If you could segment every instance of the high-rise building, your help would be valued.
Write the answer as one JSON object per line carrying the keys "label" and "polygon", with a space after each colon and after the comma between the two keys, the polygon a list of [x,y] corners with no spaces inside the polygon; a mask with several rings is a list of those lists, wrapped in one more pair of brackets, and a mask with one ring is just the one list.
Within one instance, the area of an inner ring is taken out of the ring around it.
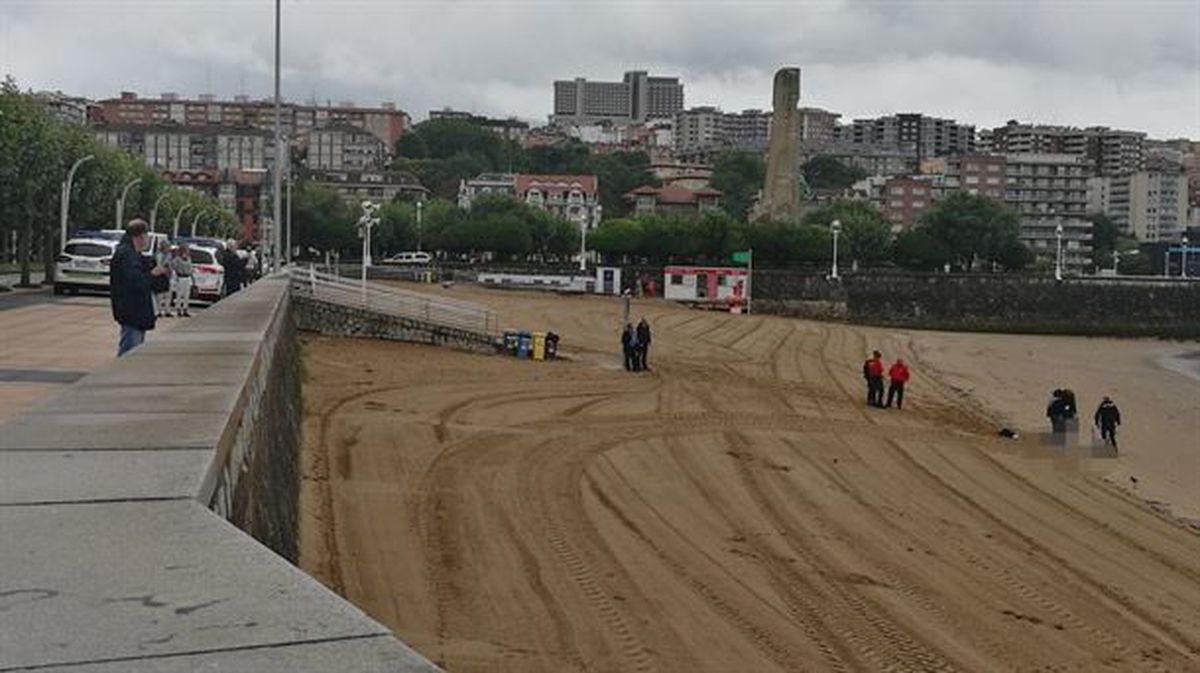
{"label": "high-rise building", "polygon": [[1061,225],[1064,267],[1079,270],[1090,263],[1092,244],[1092,223],[1086,219],[1088,196],[1086,157],[1074,154],[1061,154],[1030,153],[1006,155],[1006,200],[1009,207],[1016,211],[1020,219],[1020,237],[1023,243],[1039,257],[1053,260],[1056,254],[1058,240],[1056,229]]}
{"label": "high-rise building", "polygon": [[[272,99],[252,100],[246,96],[235,96],[233,100],[218,100],[213,95],[201,94],[197,99],[185,99],[174,93],[164,93],[159,99],[141,98],[134,92],[121,92],[120,97],[98,101],[89,111],[93,125],[131,125],[176,124],[186,126],[216,126],[235,127],[250,126],[272,131],[274,124],[274,104]],[[411,119],[389,102],[375,108],[356,106],[353,102],[347,101],[334,105],[283,103],[281,111],[283,131],[290,136],[335,123],[344,123],[370,132],[386,145],[390,153]]]}
{"label": "high-rise building", "polygon": [[1004,126],[980,132],[980,144],[983,151],[999,154],[1024,153],[1068,154],[1086,157],[1089,176],[1110,176],[1127,175],[1142,170],[1146,157],[1146,133],[1118,130],[1102,127],[1081,128],[1062,126],[1026,124],[1010,121]]}
{"label": "high-rise building", "polygon": [[554,106],[551,122],[563,125],[609,122],[619,124],[641,123],[652,119],[671,118],[684,108],[684,88],[678,78],[653,77],[642,71],[628,71],[621,82],[590,81],[584,78],[554,81]]}
{"label": "high-rise building", "polygon": [[771,113],[760,110],[752,109],[736,113],[726,113],[715,107],[705,106],[682,111],[675,115],[675,125],[673,133],[674,149],[676,158],[687,162],[704,163],[711,162],[717,153],[730,150],[738,150],[762,153],[766,151],[771,124]]}
{"label": "high-rise building", "polygon": [[838,127],[835,134],[838,140],[859,144],[880,146],[914,153],[918,160],[930,157],[974,153],[975,149],[975,129],[973,125],[959,124],[955,120],[937,118],[918,113],[904,113],[871,119],[856,119],[851,124]]}
{"label": "high-rise building", "polygon": [[1102,176],[1088,179],[1088,211],[1104,213],[1110,217],[1122,233],[1133,236],[1141,242],[1153,242],[1178,239],[1187,227],[1188,209],[1187,176],[1180,168],[1162,168],[1114,177]]}
{"label": "high-rise building", "polygon": [[361,171],[365,169],[381,169],[386,162],[389,153],[383,143],[374,135],[364,130],[343,123],[330,125],[312,130],[302,136],[302,145],[305,150],[305,165],[308,169],[327,171]]}
{"label": "high-rise building", "polygon": [[800,107],[797,113],[799,138],[803,142],[812,142],[816,143],[833,142],[837,137],[837,127],[841,114],[813,107]]}

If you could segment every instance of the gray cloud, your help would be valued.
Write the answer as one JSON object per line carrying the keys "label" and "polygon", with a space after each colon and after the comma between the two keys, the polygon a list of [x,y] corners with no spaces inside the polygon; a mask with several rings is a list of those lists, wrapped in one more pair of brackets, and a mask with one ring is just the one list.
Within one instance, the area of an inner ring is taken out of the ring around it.
{"label": "gray cloud", "polygon": [[[543,0],[480,1],[284,0],[284,93],[290,99],[394,101],[418,118],[443,106],[542,120],[551,108],[551,81],[576,76],[613,80],[632,67],[685,78],[688,105],[715,104],[728,109],[769,106],[771,73],[783,64],[803,67],[803,101],[857,117],[910,109],[954,117],[988,127],[1011,118],[1083,125],[1099,124],[1147,130],[1157,137],[1200,136],[1200,4],[1193,0],[993,2],[982,0],[947,2],[796,1],[790,2],[645,1],[575,2]],[[130,88],[148,96],[164,92],[267,95],[271,94],[272,3],[226,0],[0,0],[0,71],[14,74],[24,86],[59,89],[101,98]]]}

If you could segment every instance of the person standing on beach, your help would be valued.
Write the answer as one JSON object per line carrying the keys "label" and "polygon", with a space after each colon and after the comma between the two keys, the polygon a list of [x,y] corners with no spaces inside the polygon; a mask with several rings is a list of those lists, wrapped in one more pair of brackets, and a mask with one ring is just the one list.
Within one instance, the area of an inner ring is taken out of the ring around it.
{"label": "person standing on beach", "polygon": [[651,330],[649,325],[644,317],[639,322],[636,329],[637,350],[638,370],[648,370],[648,349],[651,342]]}
{"label": "person standing on beach", "polygon": [[883,407],[883,365],[881,359],[881,353],[874,350],[872,358],[867,360],[863,366],[863,375],[867,382],[868,394],[867,402],[868,406],[879,407]]}
{"label": "person standing on beach", "polygon": [[1094,414],[1094,424],[1100,427],[1102,440],[1110,443],[1115,450],[1117,447],[1117,443],[1115,435],[1116,428],[1121,422],[1119,409],[1109,397],[1105,396]]}
{"label": "person standing on beach", "polygon": [[158,264],[147,270],[142,254],[149,242],[147,223],[139,218],[129,222],[122,237],[115,250],[110,265],[110,300],[114,319],[120,326],[118,358],[142,343],[146,331],[154,329],[156,321],[155,309],[152,295],[154,280],[169,273],[168,269]]}
{"label": "person standing on beach", "polygon": [[890,383],[887,395],[886,407],[890,409],[894,398],[895,400],[897,409],[902,409],[902,405],[905,385],[910,376],[910,372],[902,359],[898,358],[891,367],[888,372]]}
{"label": "person standing on beach", "polygon": [[636,360],[635,347],[636,335],[632,324],[627,323],[624,328],[621,335],[621,341],[624,360],[624,366],[627,371],[634,371],[636,366]]}

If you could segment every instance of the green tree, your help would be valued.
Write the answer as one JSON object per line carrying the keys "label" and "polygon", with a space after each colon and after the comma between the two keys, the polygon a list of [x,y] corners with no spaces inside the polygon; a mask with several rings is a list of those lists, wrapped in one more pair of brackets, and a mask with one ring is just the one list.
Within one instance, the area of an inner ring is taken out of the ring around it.
{"label": "green tree", "polygon": [[1094,269],[1104,268],[1111,266],[1113,251],[1117,249],[1117,242],[1120,234],[1117,224],[1108,216],[1102,213],[1094,213],[1087,216],[1088,220],[1092,222],[1092,261]]}
{"label": "green tree", "polygon": [[836,200],[807,213],[802,219],[803,224],[818,227],[829,227],[833,220],[838,220],[842,228],[840,242],[846,259],[863,264],[873,264],[887,258],[892,237],[890,224],[873,205],[865,201]]}
{"label": "green tree", "polygon": [[624,198],[625,194],[640,186],[657,186],[661,183],[650,170],[650,159],[645,152],[615,152],[606,154],[592,155],[583,162],[583,172],[597,175],[600,202],[607,216],[622,217],[629,213],[631,206]]}
{"label": "green tree", "polygon": [[762,159],[759,155],[748,152],[735,151],[723,153],[716,159],[710,184],[714,188],[722,191],[722,208],[737,220],[745,219],[756,196],[764,185],[765,168]]}
{"label": "green tree", "polygon": [[892,249],[892,257],[894,262],[901,267],[914,270],[931,271],[940,269],[953,258],[953,254],[943,242],[930,234],[927,230],[920,228],[915,228],[904,232],[897,236]]}
{"label": "green tree", "polygon": [[943,244],[950,253],[953,265],[958,269],[972,270],[980,263],[994,263],[1010,269],[1024,268],[1029,262],[1029,257],[1018,253],[1019,239],[1019,221],[1016,213],[992,199],[963,192],[953,192],[935,203],[921,218],[918,227]]}
{"label": "green tree", "polygon": [[596,229],[588,234],[588,247],[604,255],[624,258],[640,254],[642,250],[642,241],[644,234],[642,223],[637,219],[618,218],[606,220]]}
{"label": "green tree", "polygon": [[846,165],[833,157],[825,156],[815,156],[802,165],[802,173],[809,187],[813,189],[842,190],[846,189],[867,176],[867,172],[860,168]]}
{"label": "green tree", "polygon": [[302,181],[293,187],[292,204],[293,232],[293,244],[304,250],[312,248],[320,252],[353,253],[361,244],[358,240],[356,215],[336,191],[309,181]]}

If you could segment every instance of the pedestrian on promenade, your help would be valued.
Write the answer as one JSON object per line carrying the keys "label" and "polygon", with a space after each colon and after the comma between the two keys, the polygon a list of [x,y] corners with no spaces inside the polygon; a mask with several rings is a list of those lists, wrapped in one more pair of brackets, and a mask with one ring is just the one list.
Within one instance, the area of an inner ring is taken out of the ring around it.
{"label": "pedestrian on promenade", "polygon": [[888,375],[890,380],[885,407],[891,408],[893,399],[895,399],[897,409],[902,409],[905,385],[910,377],[910,373],[902,358],[897,358],[889,370]]}
{"label": "pedestrian on promenade", "polygon": [[237,243],[231,239],[227,241],[224,249],[220,255],[220,262],[224,270],[224,291],[226,297],[236,293],[242,288],[245,263],[237,253]]}
{"label": "pedestrian on promenade", "polygon": [[155,265],[147,270],[142,254],[149,242],[147,223],[139,218],[129,222],[111,260],[110,271],[110,298],[114,319],[120,326],[118,357],[144,342],[145,331],[155,328],[155,314],[152,295],[153,286],[156,278],[161,278],[169,273],[165,266]]}
{"label": "pedestrian on promenade", "polygon": [[[166,276],[166,282],[158,285],[154,294],[155,312],[157,317],[171,317],[172,279],[169,272]],[[170,269],[171,252],[169,243],[165,238],[159,240],[158,244],[153,256],[155,265]]]}
{"label": "pedestrian on promenade", "polygon": [[631,323],[627,323],[624,328],[621,335],[621,341],[624,360],[624,366],[627,371],[635,371],[636,367],[636,333]]}
{"label": "pedestrian on promenade", "polygon": [[648,370],[648,351],[651,341],[651,328],[644,317],[639,322],[636,329],[637,351],[638,364],[640,370]]}
{"label": "pedestrian on promenade", "polygon": [[189,312],[191,291],[193,282],[192,277],[193,270],[190,255],[190,250],[186,243],[181,243],[178,247],[175,254],[171,260],[171,268],[173,277],[174,307],[175,315],[179,317],[191,317]]}
{"label": "pedestrian on promenade", "polygon": [[876,350],[871,358],[866,361],[863,366],[863,375],[867,384],[867,406],[883,407],[883,366],[880,352]]}
{"label": "pedestrian on promenade", "polygon": [[1116,451],[1117,443],[1115,435],[1116,428],[1121,422],[1119,409],[1109,397],[1105,396],[1094,414],[1094,422],[1101,430],[1101,436],[1102,440],[1108,442]]}

